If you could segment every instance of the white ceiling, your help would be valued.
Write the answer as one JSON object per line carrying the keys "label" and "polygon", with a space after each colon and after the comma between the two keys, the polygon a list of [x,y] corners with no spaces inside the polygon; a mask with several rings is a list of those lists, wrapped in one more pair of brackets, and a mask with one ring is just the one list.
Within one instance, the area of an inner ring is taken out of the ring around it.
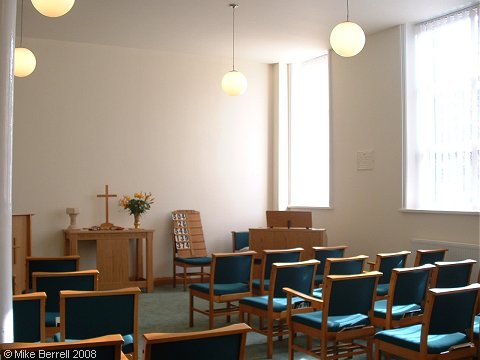
{"label": "white ceiling", "polygon": [[[160,50],[168,52],[178,52],[217,57],[232,57],[232,11],[229,0],[77,0],[71,11],[63,17],[47,18],[36,11],[29,0],[24,0],[23,38],[31,37]],[[236,58],[238,63],[245,59],[267,63],[288,62],[310,59],[323,53],[329,48],[329,35],[332,28],[346,18],[346,0],[236,0],[239,6],[236,11]],[[419,21],[435,17],[478,2],[478,0],[349,0],[350,20],[360,24],[368,35],[399,24]],[[22,1],[18,0],[17,25],[17,37],[20,33],[20,18]],[[28,47],[28,39],[22,44]]]}

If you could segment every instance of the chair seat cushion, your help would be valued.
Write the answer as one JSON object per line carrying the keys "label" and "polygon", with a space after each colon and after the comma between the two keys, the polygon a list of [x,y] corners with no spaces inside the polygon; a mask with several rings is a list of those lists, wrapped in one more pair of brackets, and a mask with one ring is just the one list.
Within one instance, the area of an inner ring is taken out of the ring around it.
{"label": "chair seat cushion", "polygon": [[[258,289],[260,289],[260,284],[261,280],[259,279],[254,279],[252,282],[252,284],[253,288]],[[269,288],[269,279],[264,279],[264,290],[268,290]]]}
{"label": "chair seat cushion", "polygon": [[[245,283],[232,283],[230,284],[214,284],[214,295],[223,295],[250,292],[249,285]],[[210,288],[210,283],[196,283],[190,285],[190,289],[199,291],[206,294],[209,294]]]}
{"label": "chair seat cushion", "polygon": [[[264,310],[268,310],[268,302],[269,296],[266,295],[262,296],[244,297],[239,302],[241,306],[242,304]],[[287,307],[287,298],[273,298],[273,312],[279,312],[286,311]],[[295,308],[295,303],[299,304],[304,302],[304,299],[300,297],[292,297],[292,303]]]}
{"label": "chair seat cushion", "polygon": [[378,284],[377,287],[377,296],[384,296],[388,295],[389,288],[390,284],[388,283],[384,283],[386,284]]}
{"label": "chair seat cushion", "polygon": [[[124,342],[122,346],[122,352],[125,353],[132,353],[134,350],[134,338],[133,334],[125,334],[127,335],[122,335]],[[59,332],[54,334],[53,338],[54,342],[61,342],[61,333]],[[81,339],[66,339],[67,342],[79,341]]]}
{"label": "chair seat cushion", "polygon": [[474,324],[473,329],[475,337],[475,338],[479,339],[480,337],[480,315],[476,315],[474,319]]}
{"label": "chair seat cushion", "polygon": [[176,257],[175,260],[175,262],[182,263],[189,265],[196,265],[201,266],[210,265],[211,263],[211,257],[202,257],[184,258]]}
{"label": "chair seat cushion", "polygon": [[[375,339],[406,348],[415,351],[420,351],[421,328],[421,324],[401,328],[385,330],[379,332],[375,334]],[[457,333],[442,334],[428,335],[427,344],[428,342],[428,354],[438,354],[447,350],[452,346],[468,342],[468,338],[464,333],[456,332]]]}
{"label": "chair seat cushion", "polygon": [[[397,320],[401,319],[406,313],[422,310],[422,306],[415,304],[408,304],[404,305],[396,305],[392,306],[392,319]],[[374,317],[386,319],[387,307],[387,300],[377,300],[374,305]]]}
{"label": "chair seat cushion", "polygon": [[322,299],[323,289],[324,288],[315,288],[313,291],[312,295],[317,298]]}
{"label": "chair seat cushion", "polygon": [[45,312],[45,325],[48,327],[55,327],[57,326],[56,319],[57,318],[60,316],[59,312]]}
{"label": "chair seat cushion", "polygon": [[[352,315],[347,315],[329,316],[328,319],[327,328],[329,332],[335,332],[352,327],[365,326],[370,324],[369,320],[368,315],[360,314],[350,314]],[[305,313],[301,314],[293,315],[291,319],[294,322],[300,323],[308,326],[313,328],[322,329],[322,311],[317,311],[315,312]]]}

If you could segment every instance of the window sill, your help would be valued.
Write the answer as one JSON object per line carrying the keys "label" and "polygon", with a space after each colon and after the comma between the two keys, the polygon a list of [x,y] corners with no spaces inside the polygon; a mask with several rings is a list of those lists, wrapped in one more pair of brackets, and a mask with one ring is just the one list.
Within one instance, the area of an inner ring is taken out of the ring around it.
{"label": "window sill", "polygon": [[413,213],[428,214],[432,214],[453,215],[460,215],[479,216],[480,212],[470,211],[456,211],[436,210],[424,210],[412,209],[402,208],[398,211],[405,213]]}

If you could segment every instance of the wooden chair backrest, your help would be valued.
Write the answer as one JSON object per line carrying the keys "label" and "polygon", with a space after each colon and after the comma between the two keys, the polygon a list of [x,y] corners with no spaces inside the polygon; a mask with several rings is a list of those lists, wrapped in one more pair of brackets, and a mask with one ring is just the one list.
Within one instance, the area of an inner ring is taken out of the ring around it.
{"label": "wooden chair backrest", "polygon": [[32,343],[6,343],[0,344],[0,351],[12,350],[12,358],[17,358],[21,353],[21,351],[25,351],[30,354],[30,352],[34,353],[33,358],[39,359],[41,350],[44,357],[46,353],[53,358],[65,358],[72,359],[77,358],[79,359],[84,358],[108,360],[127,360],[121,351],[121,347],[123,340],[119,334],[110,335],[86,340],[66,342]]}
{"label": "wooden chair backrest", "polygon": [[238,323],[220,328],[209,330],[186,333],[150,333],[144,334],[144,360],[162,359],[165,360],[188,359],[198,359],[221,360],[225,359],[240,360],[244,360],[245,354],[246,334],[252,330],[249,326],[243,323]]}
{"label": "wooden chair backrest", "polygon": [[34,272],[63,272],[78,271],[79,267],[80,255],[67,255],[69,256],[47,257],[38,257],[30,256],[26,257],[26,273],[27,275],[25,280],[26,282],[26,289],[33,289],[32,274]]}
{"label": "wooden chair backrest", "polygon": [[35,292],[33,293],[21,294],[13,296],[13,312],[14,342],[45,342],[45,304],[47,296],[45,292]]}
{"label": "wooden chair backrest", "polygon": [[174,210],[171,215],[172,225],[172,229],[173,251],[174,257],[188,258],[195,257],[202,257],[207,256],[207,251],[204,238],[203,228],[199,211],[193,210]]}

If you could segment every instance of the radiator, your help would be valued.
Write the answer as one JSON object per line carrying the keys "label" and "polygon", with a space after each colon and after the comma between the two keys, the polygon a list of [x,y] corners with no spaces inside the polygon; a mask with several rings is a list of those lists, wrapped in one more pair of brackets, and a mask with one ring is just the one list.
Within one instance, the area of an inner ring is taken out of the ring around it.
{"label": "radiator", "polygon": [[477,260],[477,263],[473,267],[471,280],[476,282],[479,273],[480,251],[480,245],[451,242],[426,239],[411,239],[412,263],[416,255],[416,250],[424,249],[423,250],[442,248],[447,248],[448,250],[445,256],[445,261],[455,261],[469,259]]}

